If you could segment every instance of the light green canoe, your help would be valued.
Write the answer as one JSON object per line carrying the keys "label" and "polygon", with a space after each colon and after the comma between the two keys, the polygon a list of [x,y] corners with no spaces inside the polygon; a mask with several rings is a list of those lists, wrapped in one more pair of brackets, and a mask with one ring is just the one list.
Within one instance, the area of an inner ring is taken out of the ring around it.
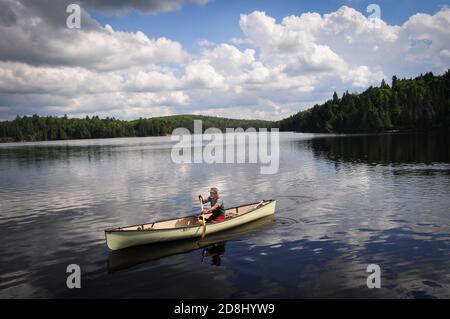
{"label": "light green canoe", "polygon": [[228,230],[226,231],[210,234],[203,239],[197,238],[165,242],[148,245],[137,246],[126,249],[117,250],[109,252],[107,263],[107,269],[109,273],[120,271],[144,263],[170,256],[193,251],[227,243],[229,241],[239,237],[241,238],[249,235],[253,233],[267,229],[273,226],[276,221],[273,214]]}
{"label": "light green canoe", "polygon": [[[196,215],[174,219],[164,220],[146,224],[123,227],[105,230],[106,241],[108,246],[111,250],[117,250],[129,247],[170,241],[190,238],[201,237],[203,230],[203,226],[198,224],[198,219]],[[275,213],[276,200],[264,200],[260,202],[244,205],[227,209],[225,215],[225,220],[216,222],[206,224],[206,235],[224,231],[256,220]],[[204,217],[209,217],[207,213]]]}

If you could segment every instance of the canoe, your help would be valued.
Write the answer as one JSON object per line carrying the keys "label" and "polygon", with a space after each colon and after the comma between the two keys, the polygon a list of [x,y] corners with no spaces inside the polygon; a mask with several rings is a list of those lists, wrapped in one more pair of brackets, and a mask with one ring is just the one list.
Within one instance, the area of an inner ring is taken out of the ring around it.
{"label": "canoe", "polygon": [[[192,238],[201,237],[203,230],[203,226],[198,224],[198,217],[195,215],[153,222],[152,223],[109,229],[105,230],[105,234],[107,245],[111,250],[117,250],[129,247]],[[275,211],[276,200],[264,200],[259,202],[226,209],[225,216],[225,220],[206,224],[206,235],[224,231],[256,220],[266,216],[273,215]],[[205,214],[206,219],[211,214]]]}
{"label": "canoe", "polygon": [[133,267],[142,264],[170,256],[186,253],[201,249],[207,249],[215,245],[224,244],[231,240],[244,237],[256,232],[270,228],[275,222],[274,216],[270,215],[228,230],[208,235],[204,239],[196,238],[158,243],[133,247],[109,252],[107,263],[107,269],[108,273],[112,273]]}

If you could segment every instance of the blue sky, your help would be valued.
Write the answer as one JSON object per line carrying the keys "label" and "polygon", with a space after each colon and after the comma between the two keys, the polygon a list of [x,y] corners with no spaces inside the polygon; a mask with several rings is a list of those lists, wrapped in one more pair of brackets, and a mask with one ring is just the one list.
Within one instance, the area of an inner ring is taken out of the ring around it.
{"label": "blue sky", "polygon": [[381,9],[381,18],[389,24],[401,25],[411,16],[418,12],[434,14],[450,2],[439,0],[416,1],[406,0],[371,0],[367,1],[357,0],[349,1],[327,0],[320,1],[314,0],[212,0],[205,5],[187,4],[178,10],[153,14],[144,14],[134,10],[119,14],[107,14],[92,10],[91,15],[101,24],[110,24],[114,29],[133,32],[142,31],[150,37],[165,37],[181,42],[190,52],[198,52],[199,48],[197,42],[202,39],[207,39],[215,43],[229,42],[232,37],[243,37],[239,24],[240,14],[248,14],[256,10],[265,11],[267,15],[276,18],[279,22],[284,16],[297,15],[306,12],[317,12],[321,14],[334,12],[344,4],[355,9],[367,16],[371,14],[366,12],[368,5],[374,3],[379,5]]}
{"label": "blue sky", "polygon": [[65,115],[79,117],[96,115],[127,119],[178,114],[199,114],[240,118],[281,119],[325,101],[335,92],[360,92],[385,80],[389,84],[392,77],[409,78],[427,72],[441,74],[450,69],[450,0],[412,1],[374,1],[380,7],[381,19],[370,19],[366,9],[372,1],[350,0],[301,1],[285,0],[138,0],[77,0],[82,12],[81,28],[69,28],[66,22],[67,16],[66,7],[74,0],[0,0],[0,119],[10,119],[18,115]]}

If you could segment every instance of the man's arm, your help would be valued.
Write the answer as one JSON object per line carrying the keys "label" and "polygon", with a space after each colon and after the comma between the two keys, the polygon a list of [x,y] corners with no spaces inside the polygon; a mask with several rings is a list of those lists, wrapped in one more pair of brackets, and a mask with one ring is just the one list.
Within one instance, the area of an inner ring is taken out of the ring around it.
{"label": "man's arm", "polygon": [[210,212],[215,210],[219,208],[219,204],[217,202],[215,205],[210,208],[206,210],[205,209],[205,213],[210,213]]}
{"label": "man's arm", "polygon": [[202,195],[199,195],[199,199],[201,200],[203,204],[207,203],[209,201],[209,197],[205,199]]}

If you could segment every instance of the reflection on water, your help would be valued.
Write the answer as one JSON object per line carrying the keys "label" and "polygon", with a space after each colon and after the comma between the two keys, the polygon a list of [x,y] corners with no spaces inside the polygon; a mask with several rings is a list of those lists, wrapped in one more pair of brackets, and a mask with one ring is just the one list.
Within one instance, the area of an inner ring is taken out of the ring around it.
{"label": "reflection on water", "polygon": [[211,264],[215,266],[221,266],[221,257],[224,255],[225,251],[225,242],[221,243],[214,244],[208,247],[203,249],[202,253],[202,257],[201,261],[204,262],[205,258],[211,257]]}
{"label": "reflection on water", "polygon": [[310,140],[312,150],[318,158],[325,157],[332,161],[337,162],[365,163],[374,165],[379,164],[389,165],[392,164],[411,164],[421,163],[425,164],[440,163],[450,163],[450,131],[441,134],[431,133],[427,134],[421,133],[371,135],[345,136],[338,138],[322,138]]}
{"label": "reflection on water", "polygon": [[[397,134],[346,136],[282,133],[280,137],[280,169],[276,175],[260,175],[260,164],[176,165],[170,161],[170,137],[160,137],[6,144],[0,146],[0,297],[88,297],[134,297],[303,298],[307,297],[394,298],[449,298],[450,230],[450,140],[447,134]],[[103,230],[110,227],[142,223],[198,212],[197,195],[214,185],[221,189],[228,207],[267,198],[278,199],[275,220],[269,223],[208,236],[202,240],[138,247],[115,252],[107,251]],[[80,264],[82,271],[82,290],[66,289],[66,266],[72,263]],[[382,273],[382,289],[366,288],[366,266],[371,263],[379,263]]]}

